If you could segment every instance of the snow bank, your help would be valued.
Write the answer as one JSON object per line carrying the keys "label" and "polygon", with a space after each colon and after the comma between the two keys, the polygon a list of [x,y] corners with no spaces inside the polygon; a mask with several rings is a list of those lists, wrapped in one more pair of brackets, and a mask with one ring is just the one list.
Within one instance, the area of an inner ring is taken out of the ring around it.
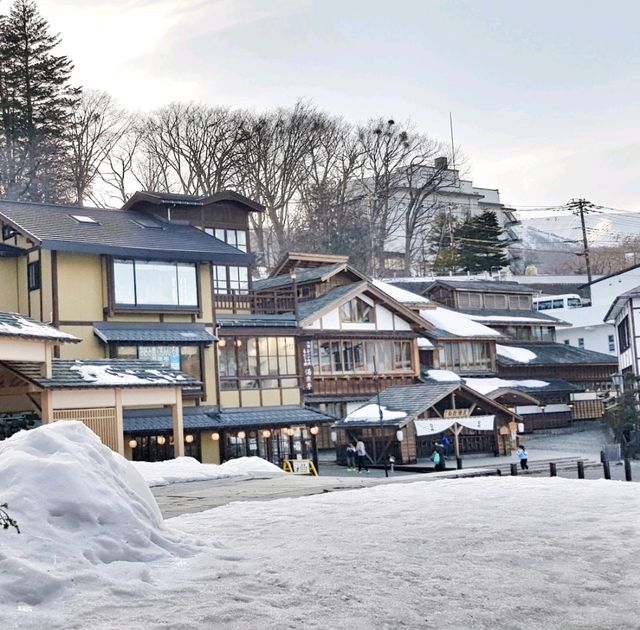
{"label": "snow bank", "polygon": [[459,382],[461,379],[459,375],[449,370],[431,369],[427,371],[429,378],[436,381],[443,382]]}
{"label": "snow bank", "polygon": [[421,317],[437,328],[448,332],[455,336],[470,337],[503,337],[500,333],[482,324],[473,321],[470,316],[440,307],[433,309],[423,309],[419,311]]}
{"label": "snow bank", "polygon": [[[117,571],[116,583],[149,579],[144,563],[163,558],[189,555],[190,549],[164,530],[161,514],[154,498],[144,481],[130,463],[101,443],[98,437],[80,422],[61,421],[28,431],[23,431],[0,443],[0,500],[8,503],[11,516],[17,520],[22,533],[0,531],[0,601],[35,605],[50,601],[75,585],[78,580],[91,581]],[[126,563],[127,571],[119,572],[112,567]]]}
{"label": "snow bank", "polygon": [[525,348],[496,344],[496,350],[497,354],[514,361],[522,363],[528,363],[537,357],[535,353]]}
{"label": "snow bank", "polygon": [[199,463],[196,459],[188,457],[181,457],[175,459],[157,462],[131,462],[149,486],[163,486],[178,483],[222,479],[240,476],[254,476],[264,474],[287,474],[277,466],[259,457],[244,457],[232,460],[220,465]]}

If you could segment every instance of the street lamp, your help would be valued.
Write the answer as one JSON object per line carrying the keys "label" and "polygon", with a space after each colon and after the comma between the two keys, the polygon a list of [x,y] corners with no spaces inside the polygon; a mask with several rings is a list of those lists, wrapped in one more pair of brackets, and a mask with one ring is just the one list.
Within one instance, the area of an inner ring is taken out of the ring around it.
{"label": "street lamp", "polygon": [[623,374],[619,373],[615,373],[610,376],[611,379],[616,391],[618,397],[624,390],[624,378]]}

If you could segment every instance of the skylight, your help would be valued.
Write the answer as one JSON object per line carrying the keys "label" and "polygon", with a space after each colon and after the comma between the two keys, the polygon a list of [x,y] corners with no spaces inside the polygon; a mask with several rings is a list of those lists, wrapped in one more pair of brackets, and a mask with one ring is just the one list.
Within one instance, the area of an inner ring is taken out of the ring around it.
{"label": "skylight", "polygon": [[70,215],[71,217],[79,223],[86,224],[98,224],[98,221],[97,221],[91,217],[84,215]]}
{"label": "skylight", "polygon": [[162,225],[154,219],[146,217],[136,217],[135,219],[131,219],[132,222],[145,228],[158,229],[162,229]]}

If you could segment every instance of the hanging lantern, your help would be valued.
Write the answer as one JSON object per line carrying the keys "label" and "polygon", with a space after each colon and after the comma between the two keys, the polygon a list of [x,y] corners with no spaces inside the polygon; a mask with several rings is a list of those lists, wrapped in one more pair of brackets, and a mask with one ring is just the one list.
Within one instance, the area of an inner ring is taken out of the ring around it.
{"label": "hanging lantern", "polygon": [[156,440],[158,445],[164,445],[166,442],[166,438],[163,436],[158,436]]}
{"label": "hanging lantern", "polygon": [[225,347],[227,343],[226,339],[224,338],[220,338],[218,344],[219,347]]}
{"label": "hanging lantern", "polygon": [[189,443],[193,443],[194,439],[194,436],[191,434],[187,434],[185,437],[185,442],[191,444]]}
{"label": "hanging lantern", "polygon": [[242,440],[244,440],[246,436],[246,433],[243,431],[239,431],[237,435],[238,438]]}
{"label": "hanging lantern", "polygon": [[130,439],[132,440],[129,440],[128,444],[131,449],[133,449],[137,447],[137,441],[134,439]]}
{"label": "hanging lantern", "polygon": [[295,433],[295,431],[293,428],[289,428],[286,430],[286,434],[290,437],[293,437]]}
{"label": "hanging lantern", "polygon": [[312,426],[309,430],[312,435],[316,435],[318,434],[320,429],[316,426]]}
{"label": "hanging lantern", "polygon": [[271,431],[267,429],[262,431],[262,435],[265,439],[270,437],[271,435]]}
{"label": "hanging lantern", "polygon": [[211,433],[211,439],[214,441],[219,441],[220,439],[220,435],[218,432],[215,432]]}

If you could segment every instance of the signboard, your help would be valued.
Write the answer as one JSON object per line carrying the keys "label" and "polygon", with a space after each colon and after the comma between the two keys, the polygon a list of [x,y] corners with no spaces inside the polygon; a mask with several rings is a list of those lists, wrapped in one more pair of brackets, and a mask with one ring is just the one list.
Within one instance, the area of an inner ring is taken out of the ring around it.
{"label": "signboard", "polygon": [[470,415],[471,410],[467,408],[468,409],[448,409],[444,410],[444,418],[458,418],[471,416]]}
{"label": "signboard", "polygon": [[312,460],[304,459],[296,459],[294,460],[285,460],[283,463],[283,470],[294,474],[309,475],[313,475],[318,476],[317,470]]}
{"label": "signboard", "polygon": [[302,349],[302,357],[303,379],[302,388],[304,393],[313,393],[313,375],[312,352],[312,343],[310,339],[304,342]]}

